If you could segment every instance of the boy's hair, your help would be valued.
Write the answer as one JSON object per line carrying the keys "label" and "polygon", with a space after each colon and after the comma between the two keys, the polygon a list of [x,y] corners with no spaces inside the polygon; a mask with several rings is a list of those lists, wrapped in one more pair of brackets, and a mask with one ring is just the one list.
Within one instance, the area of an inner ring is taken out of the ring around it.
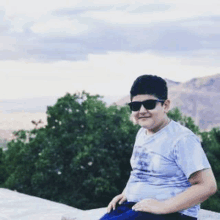
{"label": "boy's hair", "polygon": [[141,75],[143,76],[139,76],[134,82],[132,86],[130,92],[130,97],[132,102],[133,97],[137,95],[147,94],[149,95],[153,95],[159,99],[164,100],[166,100],[168,95],[168,93],[167,84],[165,80],[160,77],[153,75]]}

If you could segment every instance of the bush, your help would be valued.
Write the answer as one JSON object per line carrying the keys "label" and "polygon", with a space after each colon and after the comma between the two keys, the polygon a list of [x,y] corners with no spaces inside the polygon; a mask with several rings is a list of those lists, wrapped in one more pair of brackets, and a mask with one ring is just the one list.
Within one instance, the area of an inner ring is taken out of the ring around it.
{"label": "bush", "polygon": [[4,185],[5,187],[29,194],[60,202],[79,208],[84,209],[94,208],[107,205],[111,198],[123,190],[130,174],[130,166],[129,162],[133,147],[133,143],[138,127],[133,125],[129,120],[129,108],[113,106],[108,107],[100,100],[100,96],[91,96],[84,92],[81,94],[67,95],[59,99],[54,106],[48,107],[47,114],[47,119],[48,125],[44,128],[17,132],[17,138],[8,144],[8,149],[5,153],[6,157],[5,162],[7,169],[8,177]]}

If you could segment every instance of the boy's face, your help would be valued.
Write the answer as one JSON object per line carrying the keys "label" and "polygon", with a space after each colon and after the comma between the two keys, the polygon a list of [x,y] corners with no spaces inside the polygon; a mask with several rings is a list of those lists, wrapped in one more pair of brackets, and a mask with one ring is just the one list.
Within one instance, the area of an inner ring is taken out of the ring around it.
{"label": "boy's face", "polygon": [[[164,124],[167,120],[167,116],[166,113],[168,112],[169,108],[170,101],[168,100],[166,100],[164,104],[157,102],[155,108],[151,110],[149,110],[145,109],[143,105],[141,107],[139,111],[132,111],[132,115],[137,123],[141,126],[145,128],[150,132],[148,133],[154,133],[158,131]],[[157,100],[158,98],[153,95],[144,94],[142,95],[138,95],[133,97],[132,102],[137,101],[142,101],[149,100],[154,99],[152,100]]]}

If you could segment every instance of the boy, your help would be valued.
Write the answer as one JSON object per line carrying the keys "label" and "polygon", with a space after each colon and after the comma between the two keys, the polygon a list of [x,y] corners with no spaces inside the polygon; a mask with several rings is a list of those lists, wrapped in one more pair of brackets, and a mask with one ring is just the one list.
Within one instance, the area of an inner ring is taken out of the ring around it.
{"label": "boy", "polygon": [[[193,132],[176,122],[168,118],[167,113],[169,111],[170,101],[167,97],[167,86],[165,80],[157,76],[148,75],[144,75],[137,78],[134,82],[130,91],[131,101],[129,104],[132,112],[132,117],[135,122],[141,126],[137,134],[131,160],[132,172],[125,188],[121,194],[116,196],[109,204],[107,210],[108,213],[101,218],[101,220],[108,220],[106,219],[117,220],[133,219],[137,220],[156,219],[160,220],[171,219],[197,219],[199,208],[199,204],[207,199],[216,192],[217,188],[215,179],[209,163],[198,139]],[[120,205],[116,208],[117,202]]]}

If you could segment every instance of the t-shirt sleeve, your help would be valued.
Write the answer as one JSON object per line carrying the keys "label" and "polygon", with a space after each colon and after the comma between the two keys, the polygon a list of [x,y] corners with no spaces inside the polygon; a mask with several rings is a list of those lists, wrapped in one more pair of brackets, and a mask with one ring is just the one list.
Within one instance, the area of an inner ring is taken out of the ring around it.
{"label": "t-shirt sleeve", "polygon": [[209,168],[211,168],[210,164],[203,149],[199,140],[195,135],[188,135],[184,137],[183,137],[175,144],[174,151],[175,160],[177,164],[184,173],[189,180],[190,175],[197,171]]}

